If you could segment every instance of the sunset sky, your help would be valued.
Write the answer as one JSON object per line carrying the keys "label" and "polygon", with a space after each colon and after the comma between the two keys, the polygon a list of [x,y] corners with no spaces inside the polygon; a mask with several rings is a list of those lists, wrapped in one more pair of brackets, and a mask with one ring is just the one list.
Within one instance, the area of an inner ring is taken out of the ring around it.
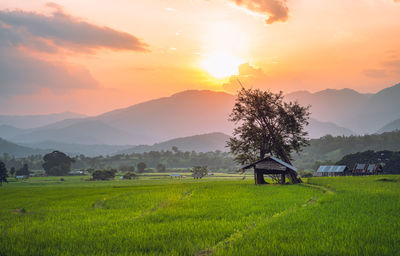
{"label": "sunset sky", "polygon": [[286,92],[308,90],[312,92],[329,88],[351,88],[361,92],[375,92],[400,82],[400,0],[287,0],[148,0],[144,1],[128,0],[63,0],[50,2],[37,0],[0,0],[0,114],[38,114],[71,111],[89,115],[93,115],[182,91],[192,89],[206,89],[233,93],[238,88],[237,77],[247,86]]}

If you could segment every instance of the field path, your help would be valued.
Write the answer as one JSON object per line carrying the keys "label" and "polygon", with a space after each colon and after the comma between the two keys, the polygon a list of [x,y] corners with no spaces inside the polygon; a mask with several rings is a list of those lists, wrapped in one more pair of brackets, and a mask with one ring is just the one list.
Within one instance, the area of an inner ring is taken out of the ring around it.
{"label": "field path", "polygon": [[[225,247],[229,247],[230,244],[243,238],[254,229],[261,224],[267,224],[273,220],[277,218],[283,218],[291,214],[295,214],[299,210],[316,203],[323,197],[317,198],[312,197],[307,200],[301,205],[297,205],[276,213],[264,221],[259,223],[254,223],[244,228],[245,229],[238,230],[233,233],[225,239],[220,241],[212,247],[201,250],[196,252],[193,256],[200,256],[211,255],[215,251],[219,249],[223,249]],[[329,195],[334,195],[335,191],[327,187],[304,183],[297,186],[303,186],[319,190],[323,193]]]}

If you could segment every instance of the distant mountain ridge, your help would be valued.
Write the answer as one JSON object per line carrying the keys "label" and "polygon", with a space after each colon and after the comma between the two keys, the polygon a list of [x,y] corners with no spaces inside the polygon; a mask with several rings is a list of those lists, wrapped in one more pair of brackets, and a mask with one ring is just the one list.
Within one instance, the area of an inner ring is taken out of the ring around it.
{"label": "distant mountain ridge", "polygon": [[47,114],[39,115],[0,115],[0,125],[7,125],[16,127],[22,129],[28,129],[41,127],[50,124],[66,119],[77,118],[83,118],[87,116],[81,114],[70,112],[64,112],[62,113]]}
{"label": "distant mountain ridge", "polygon": [[386,132],[397,131],[395,130],[400,130],[400,119],[396,119],[398,120],[395,120],[385,125],[380,129],[376,132],[379,134]]}
{"label": "distant mountain ridge", "polygon": [[0,155],[7,154],[11,156],[18,157],[25,157],[31,155],[41,155],[50,152],[49,150],[35,149],[32,148],[19,145],[0,138]]}
{"label": "distant mountain ridge", "polygon": [[[84,118],[80,117],[64,119],[38,128],[24,129],[7,125],[0,126],[0,136],[10,141],[32,145],[47,141],[62,144],[97,145],[151,145],[176,138],[191,136],[198,134],[218,133],[231,134],[235,125],[227,120],[235,101],[235,96],[227,93],[204,90],[190,90],[174,94],[169,97],[165,97],[133,105],[129,107],[115,110],[97,116]],[[297,100],[303,105],[312,105],[310,124],[306,129],[309,133],[309,138],[317,138],[327,134],[348,136],[355,134],[374,133],[391,121],[400,118],[400,100],[400,83],[375,94],[362,94],[350,89],[335,90],[329,89],[314,93],[303,91],[286,94],[285,100]]]}
{"label": "distant mountain ridge", "polygon": [[305,91],[301,91],[290,93],[286,95],[286,100],[297,100],[302,104],[311,106],[312,117],[324,122],[332,122],[340,126],[345,127],[350,129],[358,134],[374,133],[384,125],[395,119],[400,118],[400,100],[400,83],[396,85],[386,88],[374,94],[365,94],[359,93],[351,89],[345,89],[337,90],[329,89],[313,93]]}
{"label": "distant mountain ridge", "polygon": [[208,133],[210,134],[195,135],[186,137],[178,138],[155,144],[151,146],[145,145],[141,145],[137,146],[117,152],[117,154],[123,154],[140,153],[154,151],[162,151],[171,150],[172,147],[177,147],[179,150],[184,151],[208,152],[217,150],[222,151],[228,151],[226,146],[230,136],[223,133]]}

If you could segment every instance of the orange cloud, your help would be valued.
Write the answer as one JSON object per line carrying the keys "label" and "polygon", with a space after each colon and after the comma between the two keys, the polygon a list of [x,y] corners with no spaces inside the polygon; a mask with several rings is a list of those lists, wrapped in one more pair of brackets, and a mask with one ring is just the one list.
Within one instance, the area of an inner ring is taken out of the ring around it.
{"label": "orange cloud", "polygon": [[54,9],[52,15],[48,16],[32,12],[0,10],[0,34],[6,34],[13,45],[36,46],[36,50],[41,50],[46,49],[46,51],[53,50],[55,46],[74,50],[75,51],[88,51],[99,48],[106,48],[114,50],[148,51],[148,45],[133,35],[107,27],[102,27],[83,21],[64,12],[61,6],[50,2],[47,6]]}
{"label": "orange cloud", "polygon": [[288,19],[289,15],[289,10],[286,5],[286,1],[276,0],[232,0],[237,6],[242,6],[253,12],[268,15],[268,17],[265,21],[268,25],[276,22],[284,22]]}

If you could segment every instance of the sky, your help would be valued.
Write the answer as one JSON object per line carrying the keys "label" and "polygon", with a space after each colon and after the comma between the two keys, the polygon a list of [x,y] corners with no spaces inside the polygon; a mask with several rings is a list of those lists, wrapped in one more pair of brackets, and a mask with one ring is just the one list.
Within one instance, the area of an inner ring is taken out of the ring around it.
{"label": "sky", "polygon": [[90,115],[95,115],[155,98],[164,97],[184,90],[203,89],[234,93],[239,87],[238,79],[245,86],[267,90],[289,92],[304,90],[313,92],[329,88],[337,89],[350,88],[363,93],[373,93],[400,82],[400,0],[216,0],[148,0],[144,1],[128,0],[55,0],[51,2],[38,0],[0,0],[0,114],[42,114],[69,111]]}

